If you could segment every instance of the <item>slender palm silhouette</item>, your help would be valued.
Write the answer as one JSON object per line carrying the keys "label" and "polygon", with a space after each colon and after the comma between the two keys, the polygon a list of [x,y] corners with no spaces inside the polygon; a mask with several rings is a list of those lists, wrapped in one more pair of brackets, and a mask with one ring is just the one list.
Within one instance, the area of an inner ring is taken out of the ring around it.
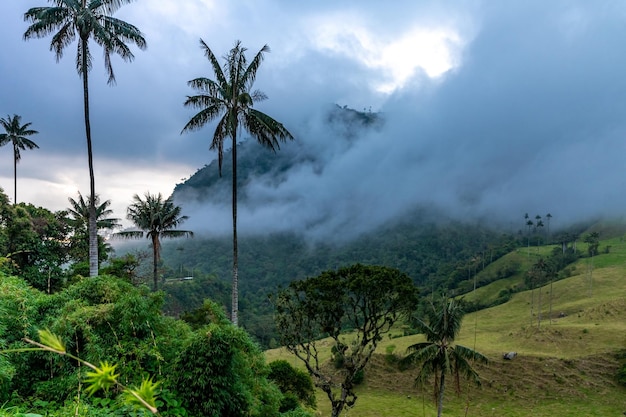
{"label": "slender palm silhouette", "polygon": [[179,230],[175,229],[189,217],[180,215],[182,208],[174,204],[171,198],[164,200],[161,194],[153,195],[146,193],[144,200],[136,193],[133,198],[133,203],[127,208],[127,218],[133,222],[135,226],[142,230],[134,231],[125,231],[114,234],[124,238],[141,238],[145,235],[147,238],[151,239],[153,251],[153,287],[155,291],[158,289],[158,264],[160,260],[161,238],[192,237],[193,231]]}
{"label": "slender palm silhouette", "polygon": [[200,110],[183,128],[182,132],[199,130],[209,122],[219,119],[213,137],[210,148],[218,151],[218,161],[220,176],[222,167],[225,140],[229,137],[232,141],[232,214],[233,224],[233,270],[231,319],[234,325],[238,325],[238,253],[237,230],[237,139],[240,127],[244,129],[261,144],[275,151],[279,147],[279,143],[293,138],[290,132],[280,123],[268,115],[253,108],[255,104],[266,99],[266,95],[259,90],[251,91],[259,67],[269,47],[265,45],[254,57],[249,64],[245,54],[246,50],[238,40],[226,57],[223,69],[207,44],[200,39],[201,46],[212,67],[216,80],[205,78],[197,78],[188,82],[189,86],[198,91],[199,95],[189,96],[183,105]]}
{"label": "slender palm silhouette", "polygon": [[13,203],[17,205],[17,164],[21,159],[21,155],[20,150],[40,148],[37,144],[27,137],[38,133],[38,131],[30,129],[31,122],[21,125],[21,116],[17,115],[13,115],[6,118],[0,118],[0,124],[4,128],[5,133],[0,134],[0,146],[3,146],[11,142],[13,147],[14,163],[14,198]]}
{"label": "slender palm silhouette", "polygon": [[[117,19],[112,16],[122,5],[130,3],[134,0],[49,0],[51,7],[35,7],[28,10],[24,16],[25,21],[32,23],[23,35],[24,39],[39,38],[45,37],[53,33],[50,50],[55,52],[57,62],[62,58],[65,47],[69,45],[79,36],[76,58],[76,68],[83,81],[83,101],[91,196],[96,195],[90,118],[88,73],[92,66],[92,57],[89,47],[90,38],[103,48],[105,68],[108,74],[108,84],[115,84],[115,77],[111,61],[111,54],[116,54],[126,61],[132,61],[135,57],[126,43],[133,43],[141,49],[146,49],[146,42],[138,28],[124,21]],[[98,247],[96,217],[96,209],[92,199],[90,206],[89,229],[89,252],[90,276],[98,276]]]}
{"label": "slender palm silhouette", "polygon": [[420,367],[416,380],[417,384],[424,385],[430,376],[435,375],[434,394],[438,408],[438,417],[442,415],[446,375],[451,374],[455,380],[457,392],[461,389],[459,383],[461,375],[480,384],[478,374],[472,366],[472,361],[487,362],[487,358],[474,350],[454,343],[461,328],[462,319],[465,314],[460,301],[442,296],[436,303],[432,303],[425,313],[425,320],[418,320],[416,324],[418,332],[425,335],[427,341],[412,345],[407,348],[409,354],[402,360],[406,363],[418,363]]}

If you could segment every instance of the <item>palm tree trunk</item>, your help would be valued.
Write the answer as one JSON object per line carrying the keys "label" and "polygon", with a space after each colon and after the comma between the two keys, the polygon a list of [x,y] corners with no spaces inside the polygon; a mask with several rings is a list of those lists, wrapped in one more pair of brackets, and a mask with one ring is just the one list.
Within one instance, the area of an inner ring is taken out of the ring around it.
{"label": "palm tree trunk", "polygon": [[530,327],[534,326],[533,325],[534,319],[533,311],[534,303],[534,284],[531,280],[531,294],[530,313]]}
{"label": "palm tree trunk", "polygon": [[89,111],[88,76],[88,66],[87,57],[88,39],[81,39],[83,52],[81,66],[83,82],[84,104],[84,113],[88,155],[88,159],[90,183],[89,214],[89,223],[88,227],[89,239],[89,265],[90,277],[98,276],[98,250],[97,227],[95,201],[95,178],[93,164],[93,158]]}
{"label": "palm tree trunk", "polygon": [[442,416],[443,406],[444,393],[445,385],[445,371],[446,370],[442,369],[440,379],[440,383],[438,399],[438,409],[437,416],[440,417]]}
{"label": "palm tree trunk", "polygon": [[237,148],[236,137],[236,129],[234,129],[232,137],[233,144],[232,155],[232,170],[233,174],[232,185],[232,207],[233,229],[233,269],[231,318],[232,323],[236,326],[238,325],[238,254],[237,231],[237,175],[236,152]]}
{"label": "palm tree trunk", "polygon": [[16,145],[14,143],[14,197],[13,204],[16,205],[17,203],[17,191],[16,193],[17,185],[17,154],[18,150]]}
{"label": "palm tree trunk", "polygon": [[553,291],[553,279],[551,276],[550,281],[550,289],[549,308],[549,314],[550,326],[552,323],[552,309]]}
{"label": "palm tree trunk", "polygon": [[160,243],[157,235],[152,235],[153,257],[153,290],[156,291],[158,290],[158,264],[160,260]]}
{"label": "palm tree trunk", "polygon": [[589,278],[590,276],[589,287],[589,297],[591,298],[593,295],[593,279],[594,259],[594,255],[592,251],[591,260],[591,266],[590,273]]}
{"label": "palm tree trunk", "polygon": [[542,314],[542,287],[540,284],[539,288],[538,301],[538,310],[537,308],[538,314],[538,321],[537,328],[539,329],[541,324]]}

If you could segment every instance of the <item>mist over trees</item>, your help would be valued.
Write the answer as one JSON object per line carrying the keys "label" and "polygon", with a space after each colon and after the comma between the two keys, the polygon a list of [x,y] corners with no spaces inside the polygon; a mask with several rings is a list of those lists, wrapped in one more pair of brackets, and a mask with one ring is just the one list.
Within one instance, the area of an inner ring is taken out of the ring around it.
{"label": "mist over trees", "polygon": [[[51,7],[32,7],[23,16],[29,25],[23,39],[51,37],[50,49],[58,60],[77,39],[75,65],[82,82],[82,100],[90,189],[88,197],[69,198],[70,207],[57,211],[17,201],[17,165],[21,150],[39,147],[25,137],[36,133],[16,115],[0,121],[6,132],[0,135],[0,146],[13,143],[14,202],[0,189],[0,412],[16,417],[39,416],[138,415],[236,417],[313,417],[316,404],[314,385],[326,394],[334,417],[357,403],[357,389],[382,344],[396,338],[421,335],[426,341],[410,342],[404,362],[397,359],[389,342],[384,362],[396,372],[406,363],[418,365],[416,381],[424,386],[432,381],[440,417],[449,375],[458,387],[461,376],[480,383],[475,365],[487,362],[486,356],[456,343],[464,314],[507,302],[524,290],[522,331],[535,335],[544,330],[546,292],[549,288],[548,324],[553,324],[553,283],[570,276],[580,258],[586,257],[588,298],[593,298],[593,271],[603,231],[579,225],[567,228],[560,219],[568,208],[550,206],[555,215],[526,211],[520,187],[503,199],[498,191],[525,184],[518,171],[539,176],[538,164],[552,158],[563,164],[571,154],[560,160],[543,145],[545,135],[520,128],[529,125],[523,117],[544,116],[540,105],[527,107],[525,112],[503,106],[499,95],[480,100],[468,84],[490,97],[481,81],[494,62],[475,60],[434,89],[426,111],[406,112],[407,103],[416,104],[401,92],[390,95],[386,113],[330,105],[298,126],[308,140],[296,141],[283,124],[255,107],[268,97],[252,87],[268,46],[263,46],[249,62],[240,41],[228,52],[222,65],[204,41],[200,44],[216,79],[195,78],[187,83],[194,91],[183,104],[198,111],[182,129],[191,132],[217,121],[209,147],[218,157],[175,188],[172,196],[135,194],[126,214],[136,228],[118,232],[119,237],[148,237],[153,257],[141,252],[114,247],[100,229],[111,231],[121,226],[110,209],[111,200],[100,200],[95,186],[88,77],[92,64],[90,42],[102,47],[109,85],[115,82],[111,54],[132,62],[131,44],[145,50],[146,42],[138,28],[112,16],[131,0],[50,0]],[[265,348],[282,347],[302,362],[306,373],[283,361],[267,364]],[[571,113],[550,105],[550,123],[579,125]],[[534,146],[524,148],[528,141],[512,140],[492,153],[493,142],[479,143],[492,135],[516,140],[530,135]],[[563,73],[529,60],[528,67],[560,79]],[[476,116],[485,112],[504,126],[496,129]],[[196,233],[198,240],[161,242],[162,237],[189,237]],[[495,282],[493,286],[467,303],[462,299]],[[112,155],[124,159],[127,148],[120,146]],[[283,101],[296,108],[292,89]],[[470,95],[486,106],[464,104]],[[542,156],[524,167],[531,152]],[[101,123],[126,125],[113,117]],[[478,53],[487,40],[478,35]],[[604,110],[591,100],[579,102]],[[511,340],[518,329],[507,329]],[[530,327],[527,323],[527,303],[530,307]],[[555,371],[550,370],[555,381],[562,385]],[[624,365],[617,377],[624,381]]]}

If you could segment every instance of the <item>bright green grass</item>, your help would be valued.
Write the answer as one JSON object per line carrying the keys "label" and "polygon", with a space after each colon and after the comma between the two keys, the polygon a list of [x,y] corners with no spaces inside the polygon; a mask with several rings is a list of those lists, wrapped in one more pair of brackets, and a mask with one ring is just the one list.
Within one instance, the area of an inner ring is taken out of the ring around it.
{"label": "bright green grass", "polygon": [[[485,396],[485,389],[470,388],[469,400],[465,385],[461,394],[458,398],[451,389],[445,392],[443,416],[494,417],[595,417],[622,416],[626,406],[626,392],[619,390],[609,393],[589,393],[583,398],[561,398],[524,401],[515,400],[505,393],[496,398]],[[388,391],[376,391],[363,388],[358,390],[358,399],[354,407],[345,411],[342,415],[348,417],[415,417],[419,416],[432,417],[436,416],[436,408],[430,391],[423,393],[417,391],[413,394],[400,394]],[[318,402],[316,414],[320,416],[329,416],[331,408],[324,394],[320,390],[317,394]]]}
{"label": "bright green grass", "polygon": [[[626,409],[626,389],[617,385],[613,377],[618,366],[613,353],[626,349],[626,243],[619,237],[600,242],[600,253],[609,244],[611,251],[594,256],[592,269],[590,258],[584,258],[575,263],[574,276],[552,283],[552,321],[549,317],[550,286],[514,294],[508,303],[467,315],[457,342],[487,355],[492,363],[480,373],[484,381],[482,389],[471,388],[467,416],[528,417],[620,416]],[[424,394],[413,386],[411,374],[387,374],[379,370],[368,370],[366,374],[366,383],[358,389],[359,398],[354,408],[345,412],[345,416],[369,417],[380,416],[436,416],[430,388]],[[500,291],[523,282],[523,272],[513,277],[490,284],[464,296],[469,300],[495,299]],[[463,395],[458,399],[450,386],[446,393],[444,416],[466,416],[468,385],[463,384]],[[392,345],[395,356],[402,356],[408,346],[422,340],[420,335],[403,337],[383,338],[376,353],[384,355]],[[529,255],[525,247],[506,256],[521,261],[523,271],[543,256],[547,256],[553,247],[531,247]],[[300,367],[299,361],[283,350],[267,351],[268,361],[283,358]],[[330,406],[324,393],[318,392],[318,416],[330,415]],[[518,360],[504,363],[501,355],[509,350],[518,352]],[[540,290],[542,323],[538,328],[539,296]],[[586,245],[579,243],[578,249],[586,252]],[[504,391],[508,380],[513,388]],[[533,314],[531,318],[531,298],[533,302]],[[491,387],[489,381],[499,381]],[[571,371],[566,364],[574,364]]]}

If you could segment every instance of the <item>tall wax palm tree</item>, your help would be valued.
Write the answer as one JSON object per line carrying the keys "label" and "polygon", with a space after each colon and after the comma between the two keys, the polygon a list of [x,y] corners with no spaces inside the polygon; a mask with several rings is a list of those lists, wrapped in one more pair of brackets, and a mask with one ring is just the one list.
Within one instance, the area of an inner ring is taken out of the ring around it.
{"label": "tall wax palm tree", "polygon": [[151,239],[153,251],[153,283],[155,292],[158,288],[158,279],[157,268],[160,260],[161,238],[193,237],[193,231],[179,230],[175,229],[189,217],[181,215],[181,207],[174,204],[171,197],[164,200],[161,194],[153,195],[149,193],[145,193],[145,199],[142,199],[139,195],[135,194],[133,198],[133,202],[127,209],[127,218],[133,222],[135,226],[142,230],[136,231],[125,231],[114,234],[124,238],[141,238],[145,234],[148,239]]}
{"label": "tall wax palm tree", "polygon": [[[115,78],[111,61],[111,54],[116,54],[126,61],[132,61],[134,56],[126,43],[133,43],[141,49],[146,49],[146,41],[137,27],[111,16],[123,5],[130,3],[134,0],[47,0],[54,5],[50,7],[35,7],[28,10],[24,16],[25,21],[32,23],[24,34],[23,39],[40,38],[53,34],[49,50],[54,51],[58,62],[62,57],[65,47],[71,44],[78,36],[76,62],[77,71],[83,82],[83,101],[90,184],[90,195],[96,195],[89,109],[88,73],[92,65],[92,57],[89,47],[90,39],[104,49],[104,62],[108,75],[108,84],[115,84]],[[95,201],[91,201],[89,223],[89,252],[90,276],[98,276],[98,251]]]}
{"label": "tall wax palm tree", "polygon": [[266,44],[248,64],[245,53],[247,49],[238,40],[225,58],[224,66],[221,67],[218,60],[205,42],[200,39],[201,47],[210,63],[216,79],[198,78],[189,81],[188,85],[197,91],[198,95],[188,96],[184,105],[199,110],[183,128],[182,132],[200,130],[206,123],[219,119],[209,149],[218,151],[218,163],[220,175],[222,166],[225,139],[230,138],[232,142],[232,208],[233,230],[233,267],[231,319],[234,325],[238,325],[238,255],[237,232],[237,140],[240,129],[244,129],[261,144],[273,150],[279,149],[279,143],[293,138],[290,132],[280,123],[268,115],[253,108],[255,104],[266,99],[266,95],[258,90],[251,90],[255,80],[257,71],[269,48]]}
{"label": "tall wax palm tree", "polygon": [[415,381],[420,385],[424,386],[428,378],[434,375],[434,394],[438,409],[438,417],[442,415],[446,375],[451,374],[454,378],[457,392],[460,392],[460,375],[473,380],[480,386],[478,374],[472,366],[472,362],[476,361],[487,363],[487,358],[474,350],[454,343],[460,331],[464,312],[459,301],[442,296],[436,303],[431,302],[430,308],[425,311],[425,320],[417,320],[417,326],[418,332],[425,335],[427,341],[412,345],[407,348],[408,355],[402,360],[407,363],[417,363],[421,366]]}
{"label": "tall wax palm tree", "polygon": [[14,164],[14,198],[13,203],[17,205],[17,164],[21,159],[20,149],[21,150],[40,148],[37,144],[27,137],[38,133],[38,131],[30,129],[31,122],[20,125],[21,120],[21,116],[15,115],[14,113],[13,117],[9,116],[6,118],[0,118],[0,124],[4,128],[5,133],[0,134],[0,147],[11,142],[13,146]]}

